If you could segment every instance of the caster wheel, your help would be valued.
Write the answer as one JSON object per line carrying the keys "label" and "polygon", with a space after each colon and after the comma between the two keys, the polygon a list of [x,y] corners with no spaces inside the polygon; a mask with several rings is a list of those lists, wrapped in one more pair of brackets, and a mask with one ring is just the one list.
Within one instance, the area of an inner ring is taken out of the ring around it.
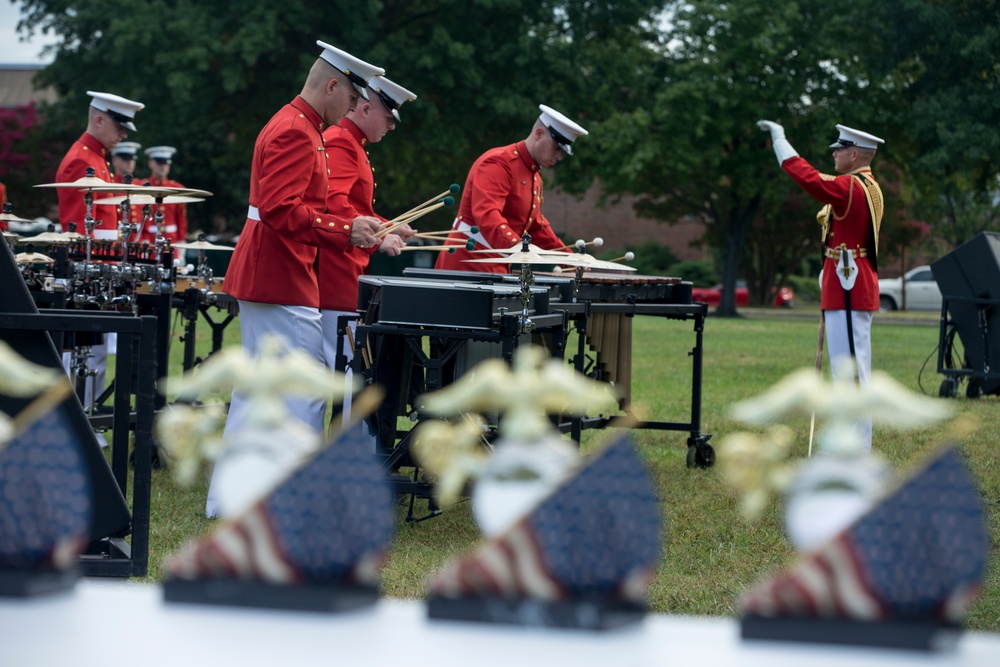
{"label": "caster wheel", "polygon": [[973,379],[970,379],[967,385],[966,390],[966,397],[970,399],[979,399],[982,395],[982,389],[978,381]]}
{"label": "caster wheel", "polygon": [[946,398],[954,398],[957,394],[957,383],[955,379],[951,378],[947,378],[941,383],[938,396]]}
{"label": "caster wheel", "polygon": [[688,468],[708,468],[715,464],[715,453],[713,447],[706,443],[701,445],[693,444],[689,445],[686,462]]}

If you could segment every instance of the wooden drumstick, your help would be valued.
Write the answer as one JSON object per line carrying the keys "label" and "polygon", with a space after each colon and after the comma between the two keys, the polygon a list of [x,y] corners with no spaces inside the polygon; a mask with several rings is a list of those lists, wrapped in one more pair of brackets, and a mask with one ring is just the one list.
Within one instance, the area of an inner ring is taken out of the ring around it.
{"label": "wooden drumstick", "polygon": [[418,210],[426,206],[433,204],[438,201],[447,196],[456,194],[460,191],[460,187],[456,184],[452,184],[449,189],[415,207],[397,217],[402,217]]}
{"label": "wooden drumstick", "polygon": [[418,251],[422,250],[427,251],[447,251],[452,253],[457,249],[463,248],[469,250],[473,250],[475,247],[475,241],[470,239],[464,243],[458,244],[430,245],[428,246],[404,246],[400,251]]}
{"label": "wooden drumstick", "polygon": [[414,213],[404,214],[389,221],[385,227],[374,234],[375,238],[381,238],[399,228],[420,217],[440,208],[453,205],[455,200],[451,197],[446,197],[437,203],[422,209]]}
{"label": "wooden drumstick", "polygon": [[[450,230],[445,230],[433,232],[422,232],[414,234],[414,238],[420,238],[438,240],[446,238],[455,230],[448,229]],[[470,230],[473,234],[478,232],[478,226],[472,226]]]}

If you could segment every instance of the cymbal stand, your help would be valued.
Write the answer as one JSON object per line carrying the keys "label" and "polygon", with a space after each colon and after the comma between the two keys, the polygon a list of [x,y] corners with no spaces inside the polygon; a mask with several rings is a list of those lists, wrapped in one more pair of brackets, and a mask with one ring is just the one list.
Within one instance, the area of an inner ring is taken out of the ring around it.
{"label": "cymbal stand", "polygon": [[[95,400],[97,389],[96,384],[97,368],[91,368],[88,359],[94,356],[90,345],[73,347],[70,366],[74,380],[75,390],[88,415],[93,415],[96,407]],[[87,387],[89,383],[91,389],[89,399],[87,401]]]}
{"label": "cymbal stand", "polygon": [[116,273],[116,279],[111,285],[113,292],[121,292],[111,298],[112,307],[128,306],[134,315],[138,315],[138,305],[135,297],[137,280],[141,279],[140,267],[136,266],[129,256],[129,242],[134,237],[138,243],[138,229],[131,219],[131,202],[127,192],[120,205],[121,217],[122,221],[118,226],[118,235],[121,245],[121,256]]}
{"label": "cymbal stand", "polygon": [[172,293],[174,289],[171,277],[172,266],[165,265],[164,258],[168,253],[171,258],[173,255],[173,251],[170,247],[170,242],[158,231],[154,242],[156,255],[156,261],[154,267],[154,272],[152,290],[154,294]]}
{"label": "cymbal stand", "polygon": [[[97,303],[101,300],[92,288],[92,280],[100,275],[100,267],[94,263],[92,258],[93,248],[93,232],[99,223],[93,216],[93,192],[89,190],[84,193],[84,201],[86,208],[84,221],[85,239],[85,259],[82,264],[74,267],[75,278],[72,299],[73,303],[83,304],[88,303]],[[94,176],[94,169],[88,166],[86,173],[89,178]]]}
{"label": "cymbal stand", "polygon": [[[535,283],[533,273],[528,262],[522,262],[519,279],[520,295],[520,299],[522,306],[522,311],[518,318],[519,329],[520,333],[529,333],[534,331],[536,327],[535,323],[529,318],[529,306],[531,299],[531,288]],[[524,234],[522,238],[522,252],[528,253],[531,239],[530,234]]]}

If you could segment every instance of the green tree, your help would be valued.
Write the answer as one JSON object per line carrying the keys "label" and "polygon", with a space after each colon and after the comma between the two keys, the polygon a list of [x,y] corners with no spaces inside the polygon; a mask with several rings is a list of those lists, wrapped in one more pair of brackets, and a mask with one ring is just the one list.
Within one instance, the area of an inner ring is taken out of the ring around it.
{"label": "green tree", "polygon": [[[416,92],[418,99],[404,108],[400,128],[372,150],[379,184],[376,210],[388,216],[406,210],[455,182],[463,184],[469,166],[484,149],[526,137],[541,104],[585,111],[580,116],[587,125],[628,96],[633,73],[608,58],[613,54],[627,55],[655,37],[650,26],[662,3],[644,0],[605,3],[511,0],[385,0],[367,3],[337,1],[319,4],[297,0],[149,0],[143,3],[109,0],[98,4],[60,0],[19,0],[27,12],[24,30],[48,30],[61,37],[54,63],[42,72],[42,82],[55,85],[62,98],[47,116],[63,145],[74,140],[83,127],[87,89],[114,92],[147,104],[137,117],[137,140],[146,145],[172,144],[181,150],[171,175],[188,185],[213,191],[213,199],[188,211],[204,225],[213,216],[224,216],[230,227],[239,230],[244,220],[252,148],[259,130],[279,107],[299,92],[309,66],[319,53],[314,40],[326,40],[386,69],[389,77]],[[451,216],[442,211],[432,223],[444,227]]]}
{"label": "green tree", "polygon": [[725,3],[698,1],[670,3],[669,48],[658,48],[647,89],[631,110],[616,113],[594,130],[597,149],[586,152],[563,181],[577,178],[576,187],[585,187],[584,174],[597,175],[605,194],[631,193],[639,196],[638,206],[644,215],[668,221],[692,214],[705,222],[708,242],[721,251],[724,290],[719,314],[735,314],[735,286],[751,235],[764,240],[764,232],[754,224],[768,224],[773,233],[758,245],[759,252],[775,252],[785,243],[800,249],[779,262],[758,262],[759,283],[773,278],[773,272],[798,265],[804,234],[818,246],[813,210],[792,220],[785,204],[794,186],[780,172],[765,136],[754,123],[765,117],[785,124],[789,138],[803,156],[820,168],[829,160],[827,148],[835,123],[854,121],[863,126],[873,112],[858,113],[856,101],[863,98],[860,84],[846,75],[852,29],[839,19],[839,7],[818,0],[765,4],[743,0]]}
{"label": "green tree", "polygon": [[863,76],[874,83],[888,127],[887,147],[911,184],[913,216],[932,224],[935,236],[949,249],[986,229],[1000,229],[1000,208],[997,197],[1000,168],[1000,3],[996,0],[893,0],[864,7],[850,6],[843,8],[851,20],[863,21],[878,37],[856,62]]}

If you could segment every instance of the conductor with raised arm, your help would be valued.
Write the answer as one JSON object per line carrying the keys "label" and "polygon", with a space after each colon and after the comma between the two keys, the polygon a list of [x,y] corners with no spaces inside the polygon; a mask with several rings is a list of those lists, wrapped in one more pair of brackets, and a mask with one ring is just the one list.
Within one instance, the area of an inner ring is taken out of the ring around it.
{"label": "conductor with raised arm", "polygon": [[[821,235],[824,255],[821,302],[831,371],[836,379],[839,368],[838,359],[852,356],[856,364],[856,379],[862,385],[868,382],[871,372],[871,325],[874,312],[880,308],[877,269],[877,246],[884,205],[881,190],[872,173],[871,166],[878,146],[883,140],[868,133],[837,124],[838,139],[830,146],[836,175],[822,174],[798,154],[785,137],[783,126],[763,119],[757,123],[761,129],[770,133],[774,152],[782,169],[811,196],[824,205],[817,217],[822,227]],[[871,450],[871,424],[870,420],[860,426],[867,449]]]}

